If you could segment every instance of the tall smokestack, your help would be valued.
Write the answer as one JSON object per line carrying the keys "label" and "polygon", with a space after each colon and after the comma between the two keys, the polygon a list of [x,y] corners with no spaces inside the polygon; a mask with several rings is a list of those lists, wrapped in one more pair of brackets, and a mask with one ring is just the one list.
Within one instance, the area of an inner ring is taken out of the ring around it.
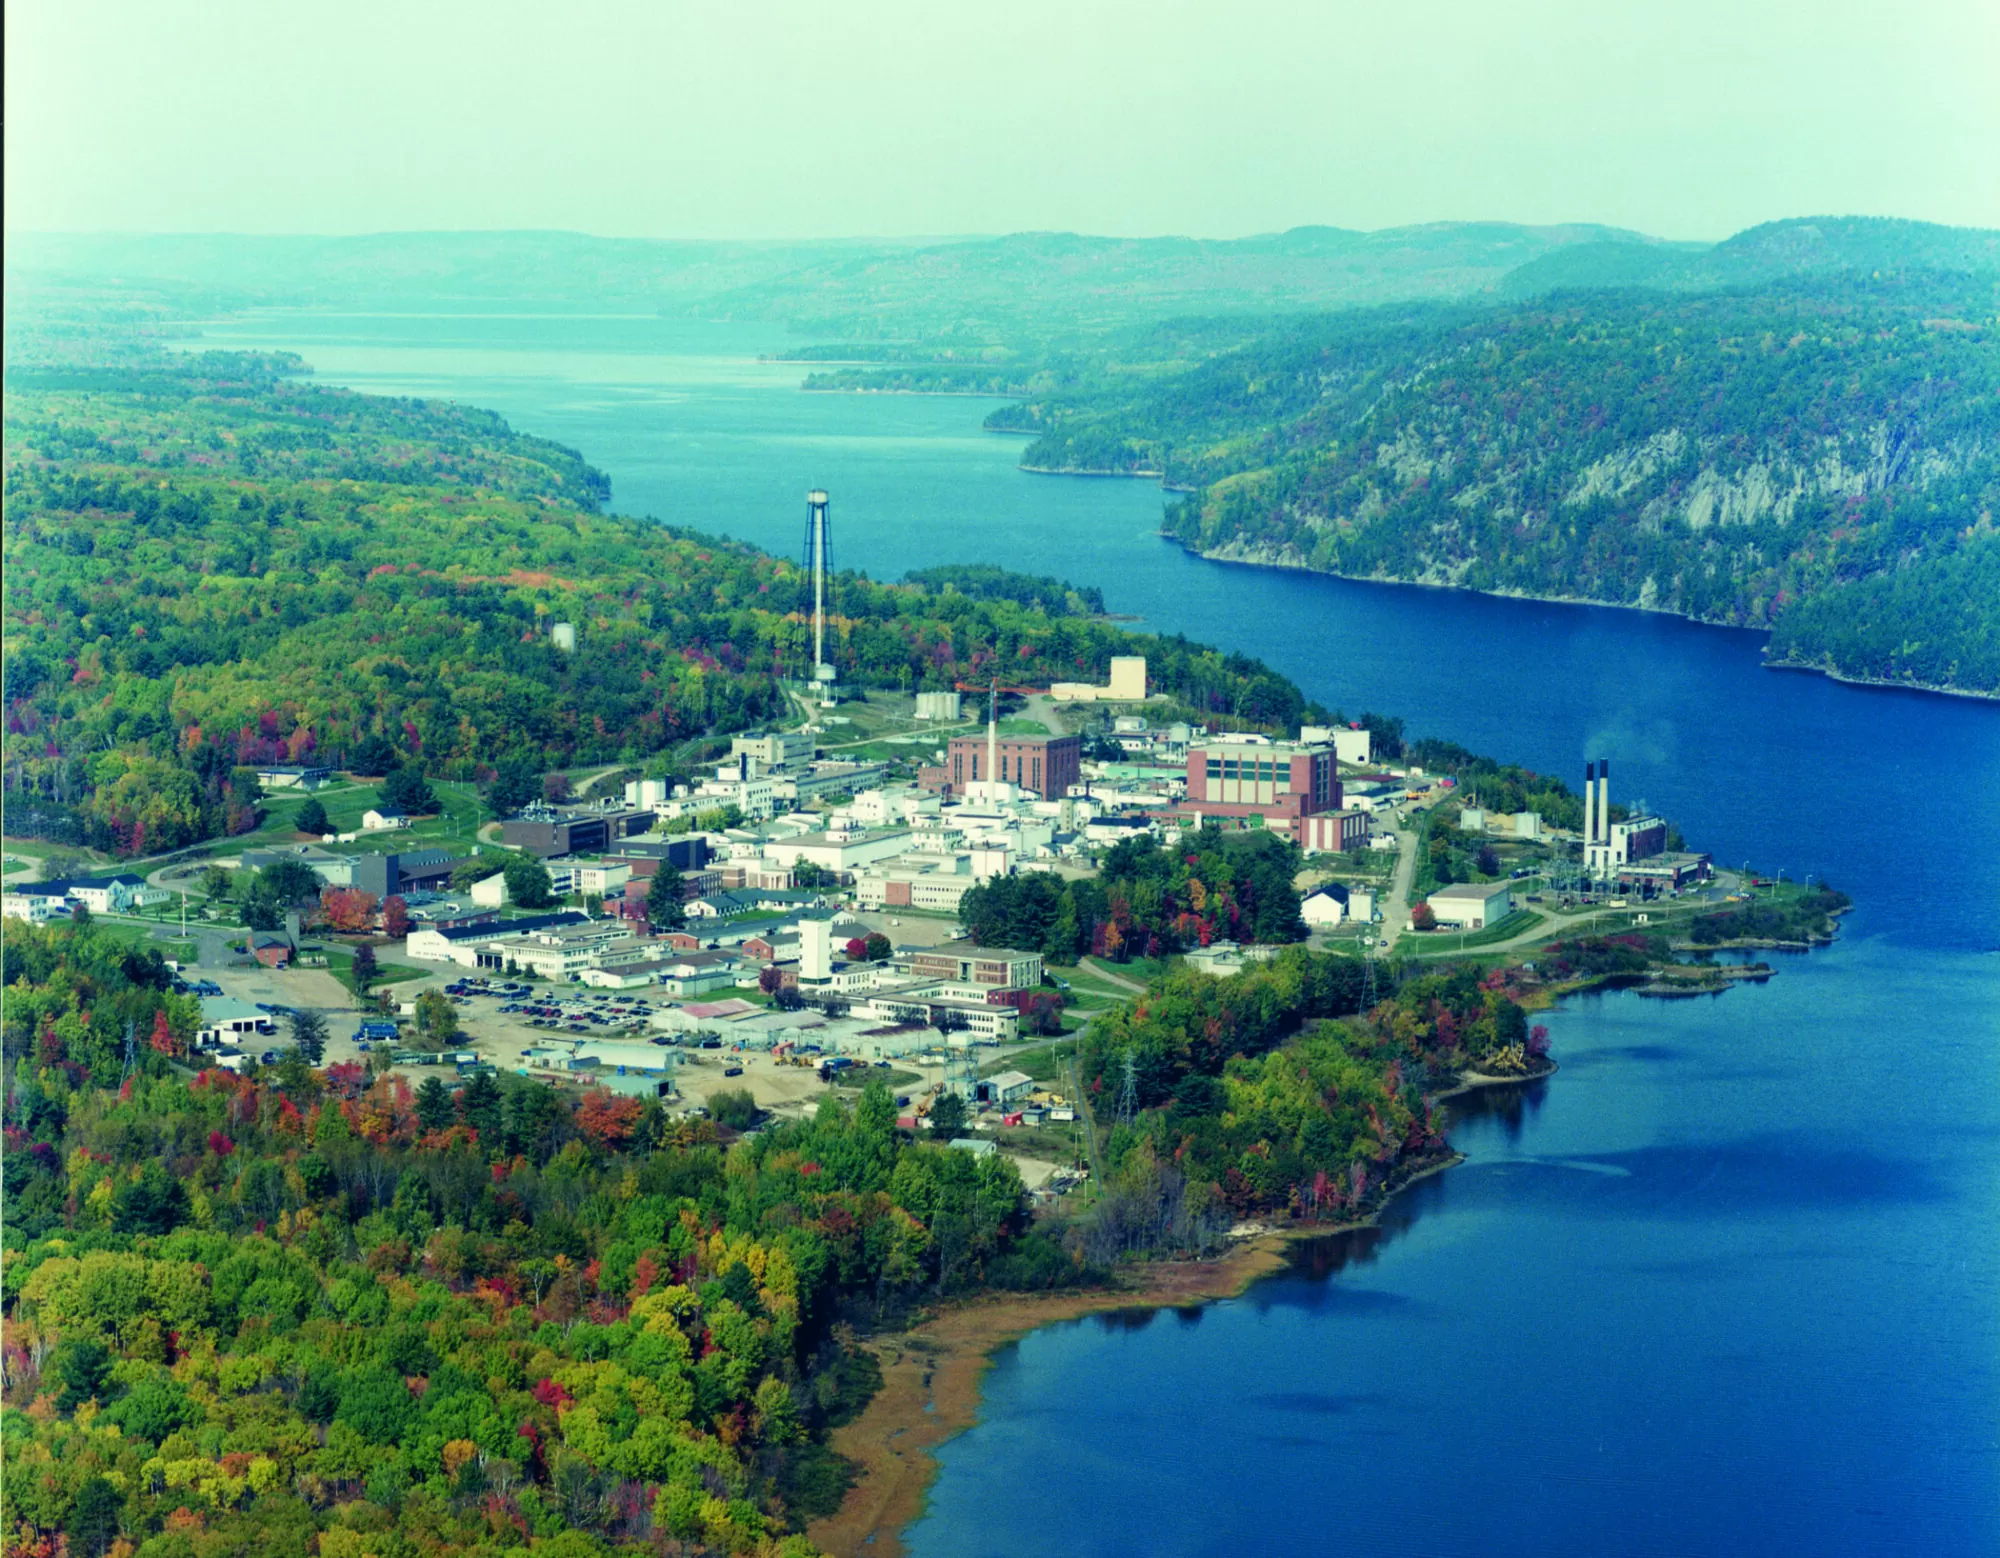
{"label": "tall smokestack", "polygon": [[826,602],[830,556],[829,552],[828,495],[824,489],[813,489],[808,494],[807,565],[812,574],[814,597],[813,621],[814,643],[813,681],[821,692],[822,706],[832,707],[831,688],[834,678],[832,669],[825,660],[824,649]]}
{"label": "tall smokestack", "polygon": [[1586,846],[1595,842],[1595,764],[1587,761],[1584,798],[1585,804],[1585,811],[1583,837]]}
{"label": "tall smokestack", "polygon": [[997,676],[990,691],[987,778],[989,787],[987,794],[990,799],[998,800],[1000,793],[997,786],[999,780],[999,766],[997,727]]}
{"label": "tall smokestack", "polygon": [[1608,778],[1609,768],[1608,760],[1598,759],[1599,789],[1597,812],[1599,835],[1599,842],[1608,844],[1610,835]]}

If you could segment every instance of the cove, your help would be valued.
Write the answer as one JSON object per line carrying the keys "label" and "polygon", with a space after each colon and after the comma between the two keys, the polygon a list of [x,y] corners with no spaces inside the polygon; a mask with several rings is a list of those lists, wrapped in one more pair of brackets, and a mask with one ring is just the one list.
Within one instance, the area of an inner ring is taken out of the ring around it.
{"label": "cove", "polygon": [[1979,1553],[2000,1547],[2000,1075],[2000,807],[2000,708],[1763,670],[1760,636],[1629,612],[1480,597],[1203,562],[1157,538],[1162,496],[1151,484],[1026,476],[1018,443],[981,433],[979,400],[799,394],[799,368],[755,360],[783,342],[764,328],[518,313],[470,316],[415,303],[400,315],[265,314],[213,325],[204,344],[298,349],[329,381],[490,406],[524,429],[573,444],[613,477],[615,508],[796,553],[808,485],[833,492],[834,561],[886,578],[933,562],[986,561],[1102,587],[1111,610],[1268,660],[1332,707],[1402,714],[1411,730],[1567,774],[1607,755],[1620,800],[1646,799],[1722,861],[1827,877],[1858,900],[1835,948],[1778,963],[1770,985],[1669,1005],[1612,993],[1577,999],[1549,1019],[1563,1071],[1549,1083],[1465,1105],[1451,1134],[1469,1161],[1403,1196],[1381,1229],[1315,1249],[1241,1299],[1203,1309],[1052,1326],[1005,1350],[990,1375],[982,1423],[945,1448],[930,1510],[906,1535],[917,1554],[1228,1553],[1325,1549],[1361,1553]]}

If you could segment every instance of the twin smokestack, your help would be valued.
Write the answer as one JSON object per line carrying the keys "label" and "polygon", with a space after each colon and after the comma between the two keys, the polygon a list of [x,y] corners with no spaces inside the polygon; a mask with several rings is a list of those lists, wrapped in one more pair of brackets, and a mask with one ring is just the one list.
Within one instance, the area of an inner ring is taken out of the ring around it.
{"label": "twin smokestack", "polygon": [[1609,761],[1601,759],[1593,763],[1586,763],[1584,843],[1588,845],[1609,842],[1608,795]]}

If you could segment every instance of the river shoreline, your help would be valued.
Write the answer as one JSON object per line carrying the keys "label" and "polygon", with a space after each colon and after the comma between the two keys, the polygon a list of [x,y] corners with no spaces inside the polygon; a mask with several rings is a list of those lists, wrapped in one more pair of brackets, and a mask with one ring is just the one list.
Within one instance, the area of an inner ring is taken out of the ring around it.
{"label": "river shoreline", "polygon": [[[1263,544],[1205,549],[1162,529],[1158,535],[1206,561],[1232,566],[1275,569],[1341,579],[1349,582],[1463,592],[1492,598],[1595,607],[1670,617],[1700,625],[1769,635],[1770,630],[1705,619],[1671,608],[1573,595],[1540,593],[1513,589],[1473,590],[1466,586],[1434,580],[1401,578],[1385,574],[1358,575],[1311,566],[1293,546],[1276,549]],[[1820,675],[1847,685],[1892,691],[1925,693],[1989,703],[2000,702],[2000,693],[1947,685],[1861,676],[1804,661],[1764,659],[1763,669]],[[1036,468],[1035,474],[1144,475],[1140,472],[1074,472]],[[1172,488],[1163,482],[1163,490],[1187,490]]]}
{"label": "river shoreline", "polygon": [[[1451,1150],[1399,1179],[1368,1216],[1343,1222],[1263,1228],[1241,1236],[1227,1252],[1208,1260],[1155,1262],[1122,1273],[1132,1284],[1064,1293],[986,1295],[952,1303],[911,1330],[867,1338],[881,1366],[882,1386],[859,1416],[830,1435],[832,1450],[859,1464],[860,1473],[838,1512],[808,1526],[807,1537],[834,1558],[903,1558],[903,1532],[920,1517],[939,1467],[934,1451],[979,1421],[983,1380],[997,1350],[1038,1329],[1106,1312],[1193,1307],[1240,1296],[1256,1282],[1285,1268],[1291,1245],[1377,1225],[1382,1211],[1409,1187],[1466,1161]],[[1466,1072],[1456,1086],[1434,1095],[1436,1103],[1486,1090],[1541,1081],[1560,1069],[1551,1061],[1544,1069],[1514,1078]]]}

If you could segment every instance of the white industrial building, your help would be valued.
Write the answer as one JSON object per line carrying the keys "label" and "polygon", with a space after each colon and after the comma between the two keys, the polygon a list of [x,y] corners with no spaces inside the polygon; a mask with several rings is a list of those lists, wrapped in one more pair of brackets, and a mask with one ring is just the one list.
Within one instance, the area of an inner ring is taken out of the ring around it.
{"label": "white industrial building", "polygon": [[212,997],[201,1001],[201,1025],[196,1034],[197,1048],[211,1049],[230,1044],[241,1038],[272,1034],[276,1031],[274,1020],[261,1007],[234,998]]}
{"label": "white industrial building", "polygon": [[905,827],[860,831],[829,831],[770,841],[764,845],[763,857],[772,863],[795,868],[802,860],[831,871],[849,872],[870,863],[903,854],[913,846],[912,832]]}
{"label": "white industrial building", "polygon": [[1438,922],[1470,930],[1482,929],[1505,918],[1512,910],[1510,884],[1500,882],[1488,884],[1455,884],[1436,890],[1426,901]]}
{"label": "white industrial building", "polygon": [[1058,682],[1050,688],[1050,697],[1056,701],[1112,701],[1139,702],[1146,698],[1146,662],[1144,656],[1112,657],[1108,685],[1102,686],[1084,683]]}
{"label": "white industrial building", "polygon": [[1342,726],[1303,726],[1300,732],[1300,742],[1307,745],[1320,744],[1333,745],[1338,763],[1360,766],[1369,764],[1372,760],[1371,734],[1368,730]]}
{"label": "white industrial building", "polygon": [[1301,900],[1301,917],[1309,927],[1324,928],[1340,924],[1349,919],[1362,923],[1371,922],[1374,916],[1374,895],[1371,890],[1328,883]]}

